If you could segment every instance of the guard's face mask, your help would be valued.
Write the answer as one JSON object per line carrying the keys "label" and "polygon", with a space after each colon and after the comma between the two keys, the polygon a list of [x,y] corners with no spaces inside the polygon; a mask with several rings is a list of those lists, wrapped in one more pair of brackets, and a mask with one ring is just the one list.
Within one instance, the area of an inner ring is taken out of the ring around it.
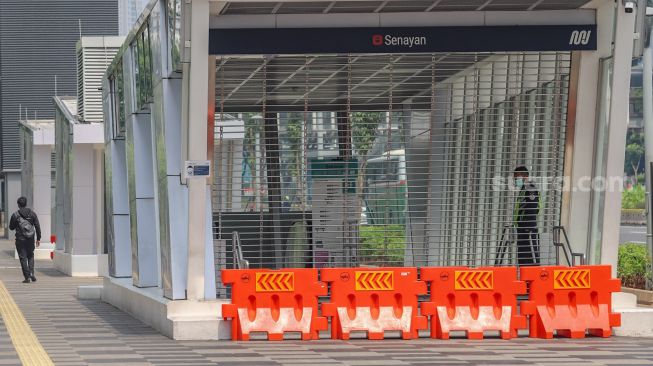
{"label": "guard's face mask", "polygon": [[515,186],[518,188],[522,188],[524,185],[524,179],[522,178],[519,178],[515,179]]}

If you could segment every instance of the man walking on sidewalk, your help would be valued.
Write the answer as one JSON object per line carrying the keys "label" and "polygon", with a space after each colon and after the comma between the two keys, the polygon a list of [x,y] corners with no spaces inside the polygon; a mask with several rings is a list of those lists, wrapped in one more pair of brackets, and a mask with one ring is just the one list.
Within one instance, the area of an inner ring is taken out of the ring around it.
{"label": "man walking on sidewalk", "polygon": [[40,247],[41,231],[39,221],[36,213],[27,207],[27,199],[21,196],[17,201],[19,209],[11,217],[9,226],[10,230],[15,230],[15,245],[20,261],[23,274],[25,279],[23,283],[37,282],[34,274],[34,255],[35,245]]}

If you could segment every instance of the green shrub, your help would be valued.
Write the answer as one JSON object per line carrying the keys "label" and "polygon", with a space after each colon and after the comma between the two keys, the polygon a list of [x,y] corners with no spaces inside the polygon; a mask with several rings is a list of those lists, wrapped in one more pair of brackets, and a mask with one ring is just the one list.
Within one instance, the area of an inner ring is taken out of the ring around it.
{"label": "green shrub", "polygon": [[647,280],[651,275],[651,259],[648,253],[647,247],[643,244],[628,243],[620,246],[618,252],[617,276],[621,279],[623,286],[632,288],[645,289]]}
{"label": "green shrub", "polygon": [[645,187],[642,185],[636,185],[631,189],[622,191],[622,209],[645,209]]}
{"label": "green shrub", "polygon": [[372,265],[395,266],[402,266],[404,262],[405,234],[405,227],[402,225],[360,225],[359,230],[361,249],[358,254],[362,264]]}
{"label": "green shrub", "polygon": [[629,214],[631,215],[640,214],[640,215],[645,213],[645,209],[623,209],[621,210],[622,214]]}

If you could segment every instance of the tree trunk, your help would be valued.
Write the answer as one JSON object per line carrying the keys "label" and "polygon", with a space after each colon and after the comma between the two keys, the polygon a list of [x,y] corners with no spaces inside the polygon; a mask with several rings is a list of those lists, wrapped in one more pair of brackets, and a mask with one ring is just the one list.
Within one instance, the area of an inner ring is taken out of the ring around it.
{"label": "tree trunk", "polygon": [[359,202],[357,209],[359,219],[362,213],[362,208],[365,203],[364,198],[364,193],[365,173],[367,162],[367,158],[361,158],[357,176],[356,187],[356,197],[358,198]]}
{"label": "tree trunk", "polygon": [[[304,188],[304,178],[302,175],[302,170],[303,160],[300,152],[296,152],[295,161],[297,184],[298,190],[294,193],[299,197],[299,202],[300,209],[303,213],[306,209],[305,205]],[[291,201],[291,207],[292,205],[292,199]]]}

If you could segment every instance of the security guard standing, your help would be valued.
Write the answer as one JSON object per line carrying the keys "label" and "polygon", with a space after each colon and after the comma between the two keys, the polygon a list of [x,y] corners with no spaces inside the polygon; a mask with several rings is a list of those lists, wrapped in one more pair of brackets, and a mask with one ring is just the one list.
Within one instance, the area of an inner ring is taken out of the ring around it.
{"label": "security guard standing", "polygon": [[515,203],[514,214],[514,222],[517,232],[517,257],[519,266],[531,266],[540,264],[539,235],[537,224],[537,219],[539,212],[539,193],[536,187],[529,179],[529,170],[524,166],[519,166],[514,171],[514,181],[516,186],[519,190]]}

